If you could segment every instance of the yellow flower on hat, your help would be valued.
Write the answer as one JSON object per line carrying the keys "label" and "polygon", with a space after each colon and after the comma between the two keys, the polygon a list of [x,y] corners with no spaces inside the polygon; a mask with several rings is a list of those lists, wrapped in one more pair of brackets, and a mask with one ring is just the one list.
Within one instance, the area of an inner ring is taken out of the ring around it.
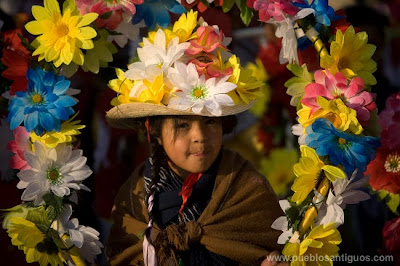
{"label": "yellow flower on hat", "polygon": [[321,161],[315,150],[307,146],[304,145],[300,146],[301,153],[301,157],[298,163],[293,166],[294,173],[297,177],[294,182],[291,188],[295,193],[293,195],[291,201],[295,202],[298,204],[304,201],[308,195],[314,188],[320,178],[324,175],[331,181],[333,181],[337,178],[345,178],[346,176],[344,172],[340,168],[333,166],[329,165],[325,165],[323,161]]}
{"label": "yellow flower on hat", "polygon": [[134,87],[135,81],[129,79],[124,76],[124,72],[122,69],[116,68],[116,72],[117,78],[115,79],[110,80],[108,84],[108,87],[115,91],[118,95],[118,96],[112,99],[111,104],[112,106],[116,106],[121,104],[133,102],[133,100],[129,95],[132,88]]}
{"label": "yellow flower on hat", "polygon": [[231,82],[237,85],[236,89],[229,92],[228,94],[234,101],[236,105],[242,101],[246,104],[253,100],[255,100],[261,97],[260,88],[265,84],[262,82],[257,80],[253,75],[253,71],[250,69],[246,69],[240,66],[240,59],[234,55],[232,55],[227,62],[226,67],[232,67],[233,72],[230,78],[229,76],[228,82]]}
{"label": "yellow flower on hat", "polygon": [[35,224],[21,217],[11,217],[9,220],[9,226],[7,231],[13,245],[18,247],[18,249],[23,250],[26,256],[26,261],[29,263],[37,262],[41,265],[47,265],[49,264],[53,266],[62,265],[66,262],[62,254],[59,249],[56,245],[51,238],[47,237],[37,228]]}
{"label": "yellow flower on hat", "polygon": [[78,65],[83,65],[84,61],[84,56],[81,49],[92,49],[94,46],[92,39],[97,35],[96,31],[88,25],[98,18],[98,13],[89,13],[82,16],[76,6],[74,0],[67,0],[63,6],[63,14],[61,14],[60,7],[57,0],[44,0],[44,7],[40,6],[32,6],[32,14],[36,20],[30,22],[25,25],[27,31],[34,35],[40,35],[31,43],[36,49],[32,55],[34,56],[39,55],[38,61],[45,59],[48,62],[53,62],[57,68],[63,63],[68,65],[72,62]]}
{"label": "yellow flower on hat", "polygon": [[264,85],[260,87],[260,90],[261,96],[257,101],[255,105],[249,111],[258,117],[261,116],[268,110],[268,106],[271,96],[271,87],[266,83],[269,79],[269,76],[265,69],[265,68],[260,58],[256,58],[255,63],[249,63],[246,65],[246,69],[248,69],[252,71],[252,75],[256,78],[256,80],[264,83]]}
{"label": "yellow flower on hat", "polygon": [[283,249],[282,254],[291,258],[291,265],[294,266],[317,265],[333,265],[332,258],[338,255],[339,245],[342,241],[340,234],[336,227],[336,223],[330,223],[326,225],[321,225],[314,227],[304,240],[300,242],[299,240],[293,243],[292,242],[288,242]]}
{"label": "yellow flower on hat", "polygon": [[364,81],[366,85],[376,85],[376,80],[372,73],[376,71],[377,67],[376,62],[371,58],[377,48],[373,45],[368,43],[368,36],[366,32],[355,33],[353,26],[351,26],[345,31],[344,35],[340,30],[337,30],[335,41],[332,42],[330,48],[330,55],[325,55],[321,57],[321,67],[330,71],[334,75],[338,72],[342,73],[349,79],[356,77],[361,77]]}
{"label": "yellow flower on hat", "polygon": [[63,122],[61,125],[61,130],[58,132],[54,131],[48,132],[40,136],[36,135],[36,133],[32,131],[30,137],[32,142],[39,141],[46,145],[47,148],[55,148],[58,144],[63,143],[71,144],[75,142],[76,138],[75,136],[82,133],[78,130],[85,128],[85,125],[79,125],[80,120],[72,121],[76,117],[78,113],[77,113],[68,120]]}
{"label": "yellow flower on hat", "polygon": [[349,131],[357,135],[362,133],[363,129],[357,118],[357,114],[355,110],[346,106],[344,102],[340,99],[328,100],[318,95],[317,100],[318,104],[321,108],[314,112],[310,116],[311,108],[305,105],[296,113],[299,117],[298,122],[303,126],[304,130],[313,123],[316,119],[321,118],[327,118],[334,126],[336,128],[343,131]]}
{"label": "yellow flower on hat", "polygon": [[151,82],[147,80],[143,80],[144,89],[142,90],[140,94],[135,100],[136,101],[147,103],[161,104],[162,106],[162,101],[164,96],[167,92],[168,90],[164,83],[163,79],[163,75],[160,75],[155,78],[154,82]]}
{"label": "yellow flower on hat", "polygon": [[[197,37],[197,33],[192,31],[197,27],[197,16],[198,12],[191,9],[188,13],[182,14],[178,20],[174,24],[172,30],[167,28],[162,30],[164,31],[166,38],[166,46],[173,38],[178,37],[179,39],[179,43],[182,43],[188,41]],[[148,40],[152,43],[154,43],[155,36],[158,30],[149,32],[148,36]]]}

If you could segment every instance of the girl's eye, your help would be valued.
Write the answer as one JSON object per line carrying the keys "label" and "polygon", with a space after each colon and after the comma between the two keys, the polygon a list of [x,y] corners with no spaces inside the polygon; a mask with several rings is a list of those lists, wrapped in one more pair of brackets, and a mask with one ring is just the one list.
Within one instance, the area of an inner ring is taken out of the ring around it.
{"label": "girl's eye", "polygon": [[215,124],[216,123],[216,119],[212,118],[206,120],[206,124]]}
{"label": "girl's eye", "polygon": [[182,123],[178,123],[177,125],[179,129],[184,129],[189,127],[189,124],[184,122]]}

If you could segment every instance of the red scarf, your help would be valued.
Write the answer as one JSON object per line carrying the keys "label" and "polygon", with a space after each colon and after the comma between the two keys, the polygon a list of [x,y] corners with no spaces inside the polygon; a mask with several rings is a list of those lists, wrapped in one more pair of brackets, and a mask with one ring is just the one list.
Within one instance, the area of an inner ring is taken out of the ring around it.
{"label": "red scarf", "polygon": [[182,212],[185,205],[188,199],[192,193],[193,187],[196,182],[200,179],[203,173],[190,173],[186,178],[183,184],[181,192],[178,194],[182,196],[183,202],[179,211],[179,214],[182,215]]}

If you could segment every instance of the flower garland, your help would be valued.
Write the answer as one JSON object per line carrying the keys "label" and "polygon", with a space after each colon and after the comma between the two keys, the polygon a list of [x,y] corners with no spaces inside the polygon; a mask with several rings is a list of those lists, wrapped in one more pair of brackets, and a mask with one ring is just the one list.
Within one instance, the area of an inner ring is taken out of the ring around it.
{"label": "flower garland", "polygon": [[[326,0],[322,1],[314,0],[311,4],[302,0],[253,0],[246,3],[257,11],[260,20],[277,26],[276,36],[282,38],[282,48],[280,54],[280,63],[290,63],[286,66],[295,76],[286,82],[287,92],[292,97],[291,105],[297,107],[298,125],[293,126],[293,133],[299,137],[301,156],[298,163],[294,165],[295,180],[291,188],[295,193],[286,200],[279,201],[286,215],[279,218],[272,224],[272,228],[283,231],[277,243],[285,244],[282,254],[291,260],[291,265],[301,265],[312,255],[320,261],[332,263],[332,258],[338,255],[338,245],[342,241],[337,227],[345,222],[343,210],[347,204],[355,204],[369,198],[368,194],[356,189],[368,183],[368,177],[358,178],[366,171],[368,164],[376,157],[376,150],[380,145],[380,139],[375,136],[373,130],[380,127],[376,122],[377,113],[374,97],[369,88],[377,83],[372,73],[376,70],[376,63],[371,59],[376,47],[367,43],[368,37],[365,32],[357,33],[352,26],[336,28],[330,27],[332,22],[343,18],[336,15]],[[304,49],[312,45],[316,48],[321,69],[310,73],[306,64],[300,65],[297,52],[298,48]],[[328,52],[327,43],[331,44]],[[391,162],[397,159],[391,157]]]}
{"label": "flower garland", "polygon": [[22,31],[16,30],[1,33],[1,76],[9,81],[2,83],[2,96],[9,101],[7,119],[15,139],[8,143],[7,148],[14,154],[9,163],[10,168],[18,170],[17,176],[19,180],[17,188],[23,190],[21,199],[24,203],[5,210],[2,226],[7,231],[13,245],[24,251],[28,263],[37,262],[41,265],[60,265],[65,263],[85,266],[85,262],[94,263],[103,246],[99,240],[99,232],[88,226],[80,225],[77,218],[71,218],[73,212],[72,207],[78,204],[77,191],[82,190],[91,191],[82,183],[92,174],[82,150],[77,148],[79,131],[84,128],[76,118],[77,114],[74,109],[78,101],[75,97],[80,91],[69,87],[71,83],[68,79],[81,67],[83,71],[99,72],[100,67],[107,67],[117,49],[112,41],[121,47],[138,37],[139,28],[131,23],[132,18],[136,11],[136,5],[143,3],[143,0],[116,1],[94,1],[66,0],[61,8],[57,0],[44,0],[44,6],[32,6],[32,13],[35,20],[27,23],[24,28],[37,38],[30,42],[22,36]]}

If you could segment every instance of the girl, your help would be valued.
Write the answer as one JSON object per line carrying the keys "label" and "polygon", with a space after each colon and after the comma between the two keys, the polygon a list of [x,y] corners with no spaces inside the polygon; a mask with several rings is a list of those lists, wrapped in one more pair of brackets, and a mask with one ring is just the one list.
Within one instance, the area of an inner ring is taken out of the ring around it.
{"label": "girl", "polygon": [[[259,265],[271,251],[282,249],[275,243],[281,232],[271,229],[272,222],[282,214],[277,198],[265,178],[259,174],[253,166],[239,155],[222,147],[222,135],[231,132],[236,123],[236,118],[232,116],[211,117],[184,113],[180,115],[166,107],[161,111],[153,104],[133,103],[127,115],[125,104],[107,114],[108,123],[120,127],[131,120],[130,124],[141,125],[146,129],[151,149],[151,154],[147,162],[137,169],[121,188],[116,198],[113,210],[113,223],[108,241],[106,252],[112,265],[143,265],[145,260],[150,265],[175,265],[235,265],[241,264]],[[146,116],[153,109],[153,116]]]}
{"label": "girl", "polygon": [[117,69],[118,78],[108,84],[119,94],[111,103],[116,106],[107,113],[107,122],[112,126],[122,128],[143,127],[152,151],[147,161],[137,169],[121,188],[116,197],[112,215],[113,223],[109,237],[106,253],[112,265],[236,265],[240,264],[263,265],[271,264],[272,257],[265,259],[273,251],[282,249],[276,244],[280,231],[271,230],[272,221],[283,215],[276,196],[267,181],[251,164],[236,153],[222,148],[222,135],[232,130],[236,123],[234,115],[249,109],[254,103],[259,94],[258,90],[263,84],[253,77],[251,71],[241,67],[239,59],[227,51],[228,40],[217,26],[210,26],[204,22],[197,23],[197,12],[190,11],[180,17],[173,27],[150,32],[149,37],[144,39],[137,51],[138,60],[130,65],[125,73]]}

